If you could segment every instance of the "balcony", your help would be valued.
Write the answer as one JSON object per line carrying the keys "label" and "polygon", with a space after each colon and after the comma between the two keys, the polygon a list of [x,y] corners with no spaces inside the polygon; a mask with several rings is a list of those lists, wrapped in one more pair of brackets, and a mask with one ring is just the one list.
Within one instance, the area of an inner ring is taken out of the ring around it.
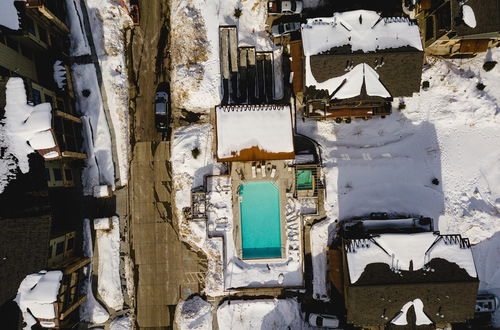
{"label": "balcony", "polygon": [[38,11],[41,15],[51,22],[59,29],[64,33],[69,33],[69,28],[64,22],[66,18],[66,9],[64,1],[50,0],[26,0],[26,9],[34,9]]}

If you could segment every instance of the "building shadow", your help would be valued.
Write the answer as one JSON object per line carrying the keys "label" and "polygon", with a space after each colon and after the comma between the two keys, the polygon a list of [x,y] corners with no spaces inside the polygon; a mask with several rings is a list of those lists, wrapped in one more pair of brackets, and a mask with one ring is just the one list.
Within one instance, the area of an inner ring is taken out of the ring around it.
{"label": "building shadow", "polygon": [[401,114],[396,113],[385,119],[375,119],[365,122],[358,122],[348,125],[336,125],[337,142],[335,141],[336,148],[332,148],[328,157],[333,160],[333,166],[337,168],[338,219],[343,220],[355,217],[368,215],[373,212],[385,212],[393,216],[426,216],[434,219],[434,229],[438,229],[438,221],[444,210],[444,197],[442,189],[441,156],[435,126],[429,122],[412,123]]}

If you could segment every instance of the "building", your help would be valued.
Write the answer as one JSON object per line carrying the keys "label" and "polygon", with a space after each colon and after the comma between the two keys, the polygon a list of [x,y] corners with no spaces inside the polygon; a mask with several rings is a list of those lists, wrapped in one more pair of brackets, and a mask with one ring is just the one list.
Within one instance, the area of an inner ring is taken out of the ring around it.
{"label": "building", "polygon": [[292,57],[293,83],[294,92],[303,97],[306,105],[304,115],[312,118],[323,119],[335,119],[338,123],[345,119],[347,123],[353,118],[367,118],[377,115],[384,116],[391,113],[390,102],[397,97],[409,96],[420,90],[421,73],[423,62],[423,50],[418,27],[415,21],[402,17],[383,17],[374,11],[356,10],[347,12],[335,13],[330,17],[308,19],[302,28],[302,43],[292,42],[290,52]]}
{"label": "building", "polygon": [[500,0],[474,0],[464,1],[438,0],[420,0],[416,7],[416,14],[422,33],[426,53],[443,56],[470,55],[485,51],[491,47],[496,47],[500,41]]}
{"label": "building", "polygon": [[77,172],[82,164],[81,160],[86,158],[86,154],[82,152],[82,122],[75,108],[75,101],[68,56],[69,42],[68,34],[69,30],[65,23],[65,2],[52,0],[31,0],[26,2],[20,1],[15,3],[19,19],[19,29],[12,29],[0,24],[0,117],[3,117],[3,112],[6,101],[5,96],[5,85],[10,77],[19,77],[23,78],[29,102],[35,105],[46,102],[51,104],[52,121],[51,128],[56,144],[54,148],[37,151],[43,155],[55,151],[60,155],[46,162],[46,175],[50,187],[73,186]]}
{"label": "building", "polygon": [[[409,226],[411,233],[405,233],[401,230],[383,230],[382,221],[390,222],[391,220],[375,221],[375,234],[368,232],[360,235],[360,231],[343,232],[338,251],[334,249],[329,251],[330,271],[330,279],[343,296],[345,303],[347,324],[372,329],[412,329],[416,326],[423,329],[433,329],[456,323],[464,322],[473,318],[479,281],[468,239],[463,238],[459,235],[442,235],[437,232],[428,231],[429,218],[395,220],[399,223],[393,227]],[[362,224],[369,229],[371,219]]]}

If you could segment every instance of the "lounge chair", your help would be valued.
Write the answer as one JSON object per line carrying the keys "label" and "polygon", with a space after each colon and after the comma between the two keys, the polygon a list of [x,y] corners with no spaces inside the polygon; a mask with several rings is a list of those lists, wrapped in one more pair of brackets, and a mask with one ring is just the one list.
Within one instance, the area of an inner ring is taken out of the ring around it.
{"label": "lounge chair", "polygon": [[252,163],[252,178],[256,179],[254,178],[258,177],[256,175],[256,168],[255,163]]}
{"label": "lounge chair", "polygon": [[270,175],[272,177],[270,178],[274,178],[276,174],[276,166],[274,165],[273,164]]}
{"label": "lounge chair", "polygon": [[266,177],[266,167],[264,163],[261,163],[260,167],[262,172],[262,177]]}

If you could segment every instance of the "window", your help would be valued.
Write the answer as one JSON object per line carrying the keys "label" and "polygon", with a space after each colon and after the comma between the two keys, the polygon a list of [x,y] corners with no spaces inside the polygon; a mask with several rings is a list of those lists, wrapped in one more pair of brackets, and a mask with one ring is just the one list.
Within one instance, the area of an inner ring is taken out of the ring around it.
{"label": "window", "polygon": [[59,99],[57,101],[57,109],[62,111],[64,112],[65,110],[64,101]]}
{"label": "window", "polygon": [[69,251],[73,249],[74,245],[74,237],[72,237],[68,239],[67,244],[67,249],[65,250]]}
{"label": "window", "polygon": [[15,40],[9,37],[6,37],[6,45],[17,52],[19,51],[18,42]]}
{"label": "window", "polygon": [[41,103],[41,92],[38,90],[34,88],[32,88],[32,100],[35,106],[36,105]]}
{"label": "window", "polygon": [[64,169],[64,171],[65,177],[67,181],[72,181],[73,179],[72,174],[72,170],[70,169]]}
{"label": "window", "polygon": [[8,69],[1,66],[0,67],[0,79],[6,78],[10,76],[10,71]]}
{"label": "window", "polygon": [[56,246],[56,255],[59,255],[63,253],[64,251],[64,242],[58,242]]}
{"label": "window", "polygon": [[4,36],[0,31],[0,43],[1,43],[5,44],[6,40],[5,42],[5,37]]}
{"label": "window", "polygon": [[426,20],[426,30],[425,37],[426,41],[434,38],[434,23],[433,16],[429,16]]}
{"label": "window", "polygon": [[52,256],[53,247],[51,246],[49,246],[48,251],[48,255],[50,259]]}
{"label": "window", "polygon": [[45,168],[45,170],[44,175],[46,180],[49,181],[50,179],[50,170],[49,168]]}
{"label": "window", "polygon": [[29,33],[33,35],[35,35],[35,29],[33,20],[29,17],[25,15],[22,23],[25,30]]}
{"label": "window", "polygon": [[39,35],[40,40],[48,44],[48,36],[47,31],[43,28],[39,26],[38,25]]}
{"label": "window", "polygon": [[53,168],[52,171],[53,169],[54,179],[56,181],[62,181],[62,172],[60,168]]}

